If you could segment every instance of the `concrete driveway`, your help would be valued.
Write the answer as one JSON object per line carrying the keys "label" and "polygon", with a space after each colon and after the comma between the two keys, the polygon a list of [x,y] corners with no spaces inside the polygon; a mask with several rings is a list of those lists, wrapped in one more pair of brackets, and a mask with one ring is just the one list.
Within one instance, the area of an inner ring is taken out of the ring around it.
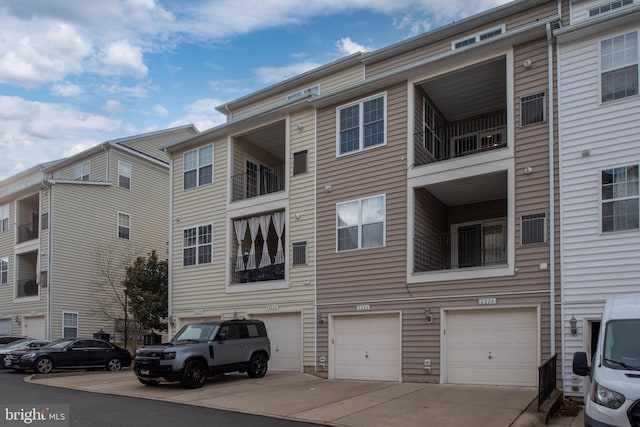
{"label": "concrete driveway", "polygon": [[139,383],[130,369],[115,373],[90,373],[34,375],[27,380],[50,386],[71,388],[85,391],[145,398],[310,422],[334,426],[365,427],[385,426],[422,427],[436,426],[440,427],[469,425],[491,427],[506,427],[515,423],[536,396],[538,390],[531,388],[484,386],[468,386],[444,384],[427,384],[337,380],[324,380],[308,374],[270,372],[265,378],[251,379],[245,375],[235,374],[212,378],[200,389],[185,390],[178,384],[162,384],[156,387],[148,387]]}

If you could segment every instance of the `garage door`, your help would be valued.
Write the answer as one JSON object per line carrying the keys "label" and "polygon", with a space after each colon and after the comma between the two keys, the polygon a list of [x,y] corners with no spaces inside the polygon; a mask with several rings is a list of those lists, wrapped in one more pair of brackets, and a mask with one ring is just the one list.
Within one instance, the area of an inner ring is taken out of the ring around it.
{"label": "garage door", "polygon": [[269,369],[275,371],[287,371],[302,372],[302,336],[301,313],[278,314],[261,315],[251,316],[262,320],[265,324],[271,344],[271,358],[269,362]]}
{"label": "garage door", "polygon": [[22,327],[22,335],[39,339],[45,339],[45,316],[29,316],[23,318]]}
{"label": "garage door", "polygon": [[446,383],[526,386],[535,386],[537,375],[538,335],[537,314],[535,309],[495,309],[488,310],[449,311],[446,315],[445,335],[446,345]]}
{"label": "garage door", "polygon": [[359,315],[334,317],[332,321],[331,352],[329,362],[333,374],[332,378],[344,379],[400,381],[401,338],[400,319],[398,314],[386,315]]}
{"label": "garage door", "polygon": [[11,319],[0,319],[0,335],[12,335],[11,330],[12,332],[11,325]]}

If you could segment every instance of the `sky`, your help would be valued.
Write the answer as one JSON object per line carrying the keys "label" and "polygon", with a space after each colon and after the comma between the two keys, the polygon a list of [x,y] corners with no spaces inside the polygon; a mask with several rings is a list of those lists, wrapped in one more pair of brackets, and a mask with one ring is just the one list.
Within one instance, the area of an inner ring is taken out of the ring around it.
{"label": "sky", "polygon": [[193,123],[201,131],[224,123],[225,117],[215,107],[358,51],[364,52],[376,50],[507,2],[500,0],[186,0],[0,0],[0,181],[38,164],[70,156],[106,141]]}

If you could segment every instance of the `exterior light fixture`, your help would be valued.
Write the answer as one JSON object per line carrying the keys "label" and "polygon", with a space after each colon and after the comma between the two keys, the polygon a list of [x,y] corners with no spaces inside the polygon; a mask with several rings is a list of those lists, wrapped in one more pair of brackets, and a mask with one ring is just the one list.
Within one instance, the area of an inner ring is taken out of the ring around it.
{"label": "exterior light fixture", "polygon": [[577,335],[577,320],[574,315],[573,317],[569,320],[570,326],[570,332],[573,336]]}
{"label": "exterior light fixture", "polygon": [[425,310],[426,323],[428,324],[432,324],[433,322],[433,316],[431,312],[429,307],[428,306]]}

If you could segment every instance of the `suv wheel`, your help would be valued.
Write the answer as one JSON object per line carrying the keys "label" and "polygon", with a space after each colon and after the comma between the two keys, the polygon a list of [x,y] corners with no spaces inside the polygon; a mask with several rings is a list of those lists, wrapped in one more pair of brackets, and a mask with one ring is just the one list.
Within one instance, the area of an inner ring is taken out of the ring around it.
{"label": "suv wheel", "polygon": [[205,364],[198,360],[192,360],[187,363],[184,369],[181,381],[182,386],[189,389],[198,388],[202,386],[205,382],[207,377],[207,368]]}
{"label": "suv wheel", "polygon": [[247,372],[250,377],[255,378],[261,378],[265,376],[267,371],[268,363],[267,356],[263,353],[254,353],[251,357],[248,368]]}

